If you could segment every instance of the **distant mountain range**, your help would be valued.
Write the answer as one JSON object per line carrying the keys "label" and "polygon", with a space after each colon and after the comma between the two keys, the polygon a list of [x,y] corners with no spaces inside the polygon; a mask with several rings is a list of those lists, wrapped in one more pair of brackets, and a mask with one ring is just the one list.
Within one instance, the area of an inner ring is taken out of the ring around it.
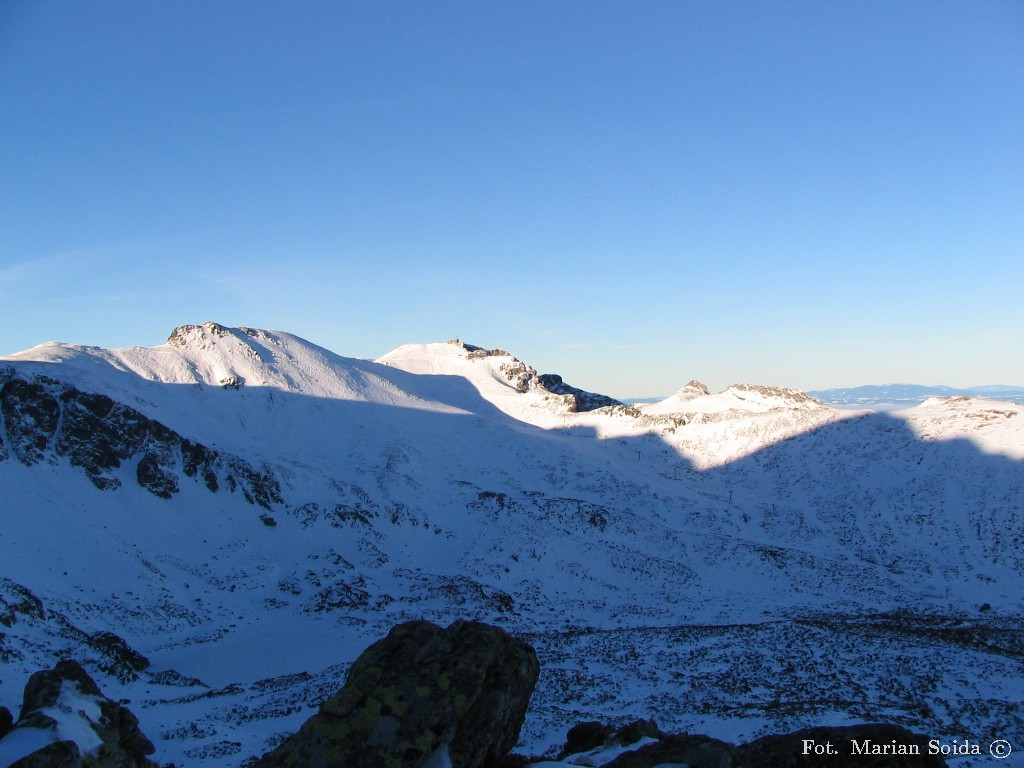
{"label": "distant mountain range", "polygon": [[[807,391],[806,394],[829,406],[844,409],[894,410],[913,407],[932,397],[975,397],[1024,404],[1024,386],[990,385],[967,388],[957,388],[945,386],[929,386],[910,384],[886,384]],[[637,406],[659,403],[665,399],[660,397],[626,398],[621,402]]]}
{"label": "distant mountain range", "polygon": [[945,386],[927,386],[911,384],[888,384],[886,385],[868,385],[851,388],[839,388],[806,392],[811,396],[826,404],[842,408],[867,408],[877,410],[893,410],[903,408],[914,407],[930,397],[952,397],[965,396],[1024,403],[1024,387],[1003,385],[991,385],[968,388],[957,388]]}

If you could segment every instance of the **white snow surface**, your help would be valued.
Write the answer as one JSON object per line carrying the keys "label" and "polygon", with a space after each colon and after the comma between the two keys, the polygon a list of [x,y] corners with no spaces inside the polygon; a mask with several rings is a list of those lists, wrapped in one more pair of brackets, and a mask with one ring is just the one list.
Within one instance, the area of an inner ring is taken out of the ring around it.
{"label": "white snow surface", "polygon": [[[43,603],[42,615],[17,610],[3,640],[0,702],[14,705],[29,674],[74,650],[111,699],[129,699],[161,761],[198,767],[237,764],[295,730],[342,681],[348,662],[400,620],[476,618],[505,627],[538,647],[543,671],[519,746],[527,754],[551,753],[575,721],[654,717],[663,730],[702,732],[731,742],[816,724],[892,720],[938,736],[966,727],[982,735],[1024,744],[1021,619],[1024,614],[1024,405],[944,397],[901,412],[838,411],[786,388],[736,385],[717,395],[689,389],[653,406],[572,412],[565,398],[538,388],[535,369],[506,353],[454,343],[406,345],[374,362],[345,358],[287,333],[205,324],[177,329],[164,346],[115,350],[51,343],[0,359],[0,369],[105,394],[194,441],[269,469],[280,481],[283,501],[263,510],[223,487],[215,493],[184,475],[173,498],[160,499],[138,486],[133,462],[121,466],[119,490],[101,490],[50,446],[47,460],[25,467],[0,445],[0,608],[26,605],[22,587]],[[120,681],[102,672],[104,657],[82,639],[100,631],[114,631],[152,662],[135,680]]]}

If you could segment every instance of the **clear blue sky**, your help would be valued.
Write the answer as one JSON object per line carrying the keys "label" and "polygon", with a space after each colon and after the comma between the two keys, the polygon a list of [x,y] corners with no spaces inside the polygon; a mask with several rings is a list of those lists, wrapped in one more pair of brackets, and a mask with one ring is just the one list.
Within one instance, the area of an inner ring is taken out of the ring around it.
{"label": "clear blue sky", "polygon": [[175,325],[208,321],[288,330],[349,357],[375,357],[403,343],[461,339],[502,348],[579,386],[619,396],[665,395],[695,376],[716,389],[736,381],[814,388],[905,381],[926,384],[1024,384],[1024,1],[819,2],[486,2],[57,2],[10,0],[0,5],[0,354],[55,340],[109,347],[160,344]]}

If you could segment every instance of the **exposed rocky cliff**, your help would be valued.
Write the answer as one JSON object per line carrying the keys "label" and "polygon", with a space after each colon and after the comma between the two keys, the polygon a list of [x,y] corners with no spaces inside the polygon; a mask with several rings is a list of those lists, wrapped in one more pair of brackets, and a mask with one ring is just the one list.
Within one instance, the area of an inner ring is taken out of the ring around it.
{"label": "exposed rocky cliff", "polygon": [[570,404],[569,411],[574,412],[584,412],[606,407],[623,406],[621,402],[610,397],[596,393],[589,392],[567,384],[563,381],[561,376],[554,374],[543,374],[538,377],[538,383],[542,388],[551,393],[561,395],[568,399]]}
{"label": "exposed rocky cliff", "polygon": [[517,390],[524,393],[533,389],[555,396],[563,403],[566,410],[571,413],[592,411],[604,407],[623,406],[621,402],[608,396],[591,392],[569,385],[558,374],[538,374],[536,369],[516,358],[503,349],[486,349],[455,340],[448,342],[466,351],[468,360],[476,360],[487,358],[502,358],[497,369],[506,380]]}
{"label": "exposed rocky cliff", "polygon": [[9,367],[0,367],[0,460],[13,458],[28,467],[43,462],[56,463],[63,460],[82,471],[99,490],[119,489],[124,480],[133,476],[138,484],[157,497],[168,499],[179,492],[183,478],[200,482],[213,494],[223,488],[242,494],[248,502],[268,509],[282,501],[279,481],[268,467],[257,468],[243,459],[193,441],[128,406],[103,394],[89,393],[43,375],[20,377]]}

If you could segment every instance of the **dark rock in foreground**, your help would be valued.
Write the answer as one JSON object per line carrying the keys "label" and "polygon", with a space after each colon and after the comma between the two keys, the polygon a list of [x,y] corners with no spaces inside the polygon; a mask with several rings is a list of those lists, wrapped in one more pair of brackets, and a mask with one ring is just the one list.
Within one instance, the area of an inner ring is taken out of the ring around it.
{"label": "dark rock in foreground", "polygon": [[[96,684],[76,661],[60,661],[54,669],[33,674],[26,685],[19,719],[0,743],[0,747],[22,738],[23,743],[50,742],[28,753],[20,755],[8,753],[8,758],[16,758],[9,768],[157,768],[146,756],[154,753],[154,745],[139,730],[137,719],[128,709],[104,696]],[[75,741],[59,737],[73,732]]]}
{"label": "dark rock in foreground", "polygon": [[253,768],[271,768],[300,765],[309,768],[420,768],[429,758],[447,751],[453,768],[479,768],[504,756],[515,745],[540,668],[533,648],[495,627],[472,621],[457,621],[445,630],[424,620],[397,625],[384,639],[369,647],[351,666],[344,688],[325,702],[297,733],[255,763]]}

